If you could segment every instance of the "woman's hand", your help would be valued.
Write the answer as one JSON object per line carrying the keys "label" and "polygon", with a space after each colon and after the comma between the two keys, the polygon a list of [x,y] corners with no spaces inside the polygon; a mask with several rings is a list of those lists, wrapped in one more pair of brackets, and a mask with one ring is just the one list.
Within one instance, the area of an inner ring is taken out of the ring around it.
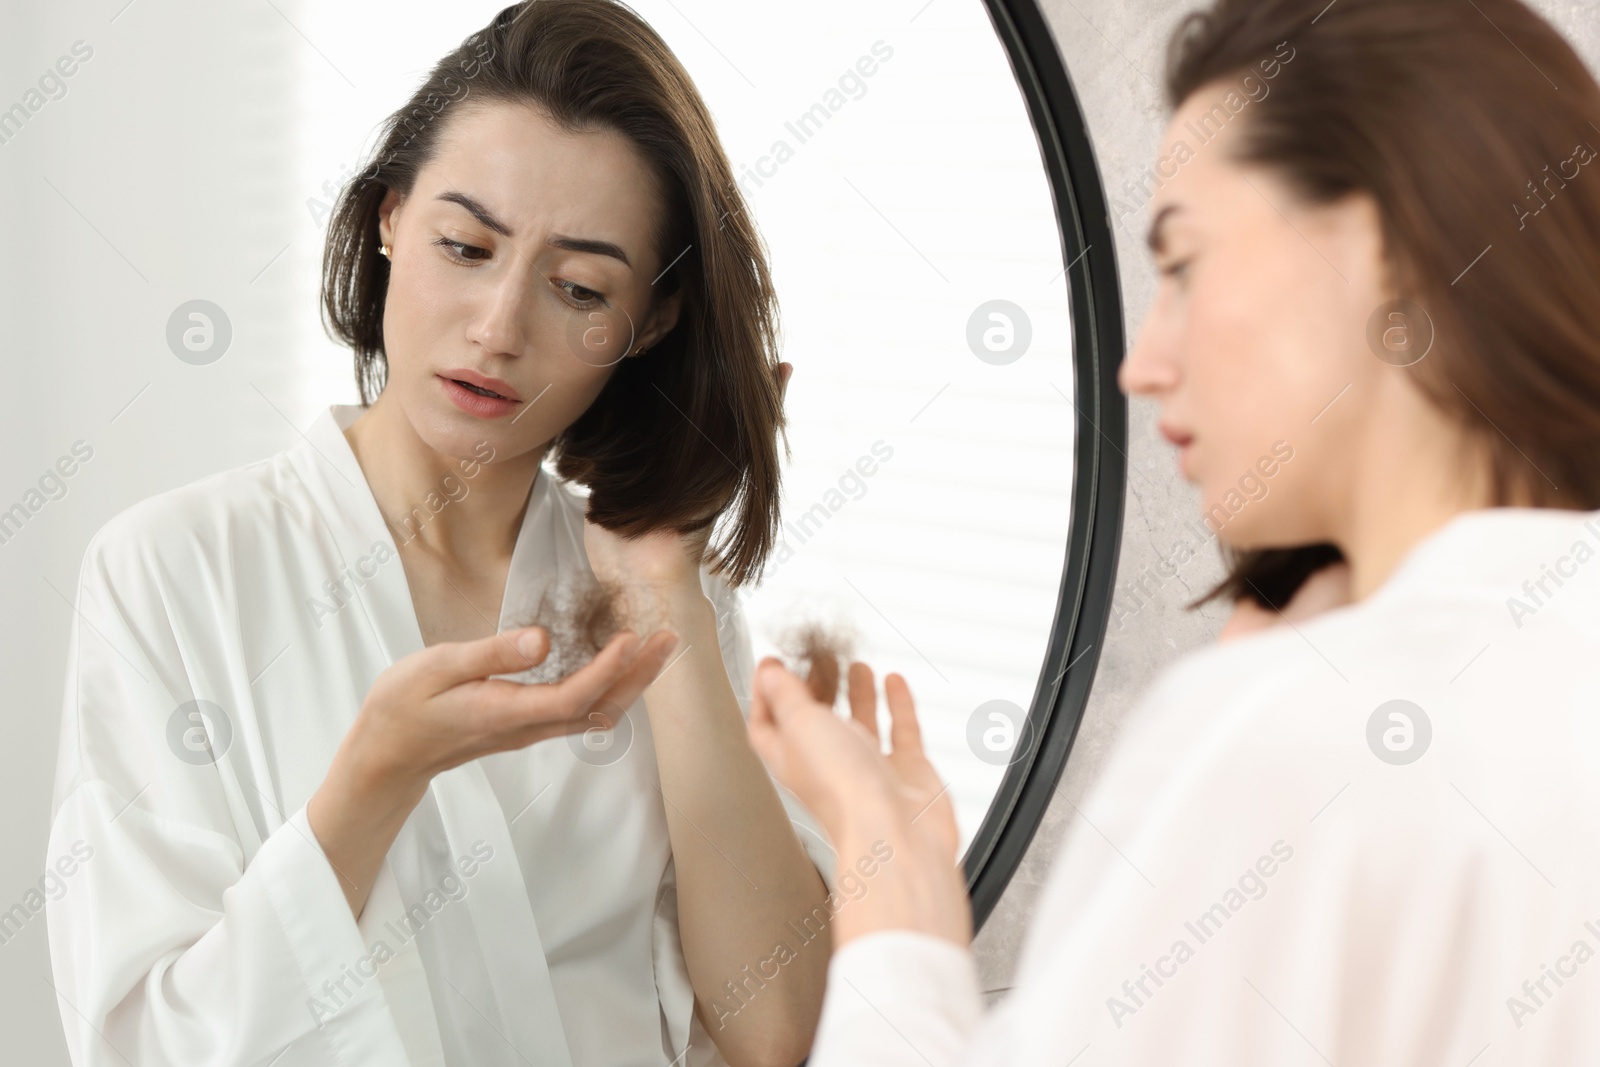
{"label": "woman's hand", "polygon": [[841,910],[836,921],[835,946],[878,929],[915,929],[967,946],[972,936],[970,904],[958,859],[959,835],[949,794],[923,752],[914,703],[904,677],[893,672],[885,677],[884,690],[890,713],[890,753],[882,754],[873,673],[864,662],[851,663],[847,676],[851,717],[846,721],[812,698],[804,682],[771,656],[757,667],[748,724],[750,742],[774,776],[815,814],[835,846],[841,868],[851,866],[881,838],[895,853],[872,877],[865,895]]}
{"label": "woman's hand", "polygon": [[1230,617],[1218,635],[1219,643],[1284,622],[1297,622],[1351,602],[1350,569],[1346,561],[1340,560],[1320,568],[1307,577],[1281,612],[1263,607],[1252,600],[1246,599],[1237,602]]}
{"label": "woman's hand", "polygon": [[600,583],[612,592],[619,623],[637,630],[664,627],[680,632],[691,627],[689,621],[703,610],[715,614],[701,584],[700,569],[711,528],[684,536],[671,529],[658,529],[630,540],[594,524],[585,518],[583,536],[589,564]]}
{"label": "woman's hand", "polygon": [[378,871],[401,826],[435,775],[478,757],[593,728],[610,729],[660,671],[678,639],[671,631],[658,631],[641,640],[627,629],[616,634],[589,663],[555,684],[525,684],[491,676],[520,672],[542,661],[549,652],[549,634],[541,627],[530,627],[468,642],[440,642],[404,657],[379,674],[306,811],[311,828],[339,879],[355,916],[359,918]]}
{"label": "woman's hand", "polygon": [[627,629],[616,634],[589,663],[556,683],[526,684],[491,676],[521,672],[542,661],[550,650],[549,634],[541,627],[529,627],[473,641],[439,643],[404,657],[380,674],[367,695],[346,743],[363,766],[381,776],[425,785],[434,775],[484,755],[525,747],[531,743],[596,727],[610,728],[655,676],[678,639],[671,631],[658,631],[643,640]]}
{"label": "woman's hand", "polygon": [[[689,535],[662,528],[629,540],[586,520],[584,527],[584,543],[591,569],[600,583],[620,589],[626,601],[625,609],[629,622],[658,618],[662,600],[685,596],[692,600],[701,595],[700,569],[705,559],[711,531],[710,525]],[[788,362],[779,362],[780,395],[784,395],[794,367]]]}
{"label": "woman's hand", "polygon": [[640,587],[659,592],[690,586],[699,591],[699,570],[709,538],[709,527],[690,535],[683,535],[669,529],[658,529],[634,538],[625,538],[585,519],[584,542],[591,570],[603,584],[617,586],[630,591]]}

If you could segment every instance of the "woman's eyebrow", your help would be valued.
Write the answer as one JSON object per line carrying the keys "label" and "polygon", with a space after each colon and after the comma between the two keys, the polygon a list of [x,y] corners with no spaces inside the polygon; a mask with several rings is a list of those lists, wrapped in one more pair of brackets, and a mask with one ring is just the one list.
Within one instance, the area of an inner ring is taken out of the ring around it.
{"label": "woman's eyebrow", "polygon": [[[466,209],[482,224],[493,231],[508,238],[516,236],[514,230],[495,216],[483,205],[473,197],[455,190],[450,190],[437,195],[436,200],[454,203]],[[619,260],[631,268],[631,262],[622,248],[614,243],[602,240],[553,235],[547,242],[550,246],[572,251],[609,256]]]}
{"label": "woman's eyebrow", "polygon": [[490,211],[474,198],[458,191],[451,190],[438,194],[435,200],[455,203],[469,211],[480,223],[497,233],[508,238],[514,237],[514,232],[511,227],[494,216]]}
{"label": "woman's eyebrow", "polygon": [[560,235],[552,235],[547,242],[550,246],[578,252],[584,252],[616,258],[631,268],[631,262],[621,247],[611,242],[600,240],[579,238]]}
{"label": "woman's eyebrow", "polygon": [[1159,255],[1164,251],[1166,243],[1166,228],[1165,223],[1168,216],[1179,210],[1178,205],[1169,204],[1163,207],[1152,222],[1149,229],[1146,241],[1148,247],[1152,253]]}

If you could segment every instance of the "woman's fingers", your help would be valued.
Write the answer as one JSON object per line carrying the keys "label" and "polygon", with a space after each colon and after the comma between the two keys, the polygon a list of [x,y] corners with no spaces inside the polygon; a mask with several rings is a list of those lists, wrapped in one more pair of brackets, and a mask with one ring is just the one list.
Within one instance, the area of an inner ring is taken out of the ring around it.
{"label": "woman's fingers", "polygon": [[1339,560],[1325,566],[1312,573],[1302,584],[1285,608],[1283,614],[1286,619],[1293,620],[1303,619],[1351,603],[1351,572],[1347,561]]}
{"label": "woman's fingers", "polygon": [[1228,620],[1217,636],[1217,641],[1221,643],[1252,632],[1266,628],[1278,622],[1281,616],[1275,611],[1261,606],[1253,600],[1246,598],[1236,602]]}
{"label": "woman's fingers", "polygon": [[878,723],[874,675],[869,665],[860,661],[850,663],[847,674],[848,700],[853,718],[865,728],[881,751],[881,736]]}
{"label": "woman's fingers", "polygon": [[798,714],[804,714],[807,709],[824,711],[828,710],[813,697],[807,684],[775,658],[766,656],[757,668],[753,682],[752,705],[752,718],[758,715],[777,729],[782,731]]}
{"label": "woman's fingers", "polygon": [[[772,714],[771,708],[760,686],[753,678],[747,722],[747,737],[758,756],[782,780],[784,771],[782,739]],[[766,656],[757,665],[754,677],[759,677],[762,669],[768,663],[782,665],[776,657]]]}
{"label": "woman's fingers", "polygon": [[914,701],[905,678],[895,672],[885,677],[885,695],[890,711],[890,730],[891,752],[921,755],[922,749],[920,726],[916,717]]}
{"label": "woman's fingers", "polygon": [[1285,622],[1299,621],[1351,603],[1351,573],[1347,562],[1339,560],[1322,567],[1307,577],[1281,611],[1261,606],[1250,598],[1239,599],[1217,638],[1220,643]]}
{"label": "woman's fingers", "polygon": [[592,699],[602,694],[631,664],[644,645],[646,639],[627,629],[616,632],[589,662],[557,682],[551,684],[545,692],[555,694]]}
{"label": "woman's fingers", "polygon": [[547,736],[613,726],[661,671],[679,639],[669,630],[660,630],[635,643],[630,632],[625,640],[613,639],[594,660],[558,683],[523,687],[522,693],[511,696],[510,728],[554,725],[556,729],[543,731]]}
{"label": "woman's fingers", "polygon": [[646,637],[622,673],[599,699],[600,706],[610,705],[619,712],[631,706],[639,696],[660,674],[667,665],[670,657],[678,654],[679,638],[671,630],[659,630]]}
{"label": "woman's fingers", "polygon": [[631,631],[624,630],[614,635],[590,662],[560,681],[553,683],[487,685],[480,691],[486,710],[485,729],[492,733],[512,730],[525,726],[580,718],[601,699],[630,666],[641,643]]}
{"label": "woman's fingers", "polygon": [[518,673],[542,662],[550,648],[548,632],[542,627],[533,626],[499,633],[478,640],[459,642],[444,642],[428,647],[418,654],[422,659],[420,666],[432,695],[457,685],[499,674]]}
{"label": "woman's fingers", "polygon": [[749,711],[747,717],[747,733],[757,753],[772,766],[781,748],[780,732],[769,701],[760,682],[764,668],[771,664],[776,669],[783,669],[781,660],[772,656],[765,656],[757,665],[753,676]]}

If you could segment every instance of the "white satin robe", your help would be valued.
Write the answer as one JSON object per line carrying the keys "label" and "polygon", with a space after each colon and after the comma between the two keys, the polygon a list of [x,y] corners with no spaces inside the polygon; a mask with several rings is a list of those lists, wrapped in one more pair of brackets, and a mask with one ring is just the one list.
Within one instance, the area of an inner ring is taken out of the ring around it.
{"label": "white satin robe", "polygon": [[[1186,655],[1161,675],[1127,720],[1104,769],[1074,810],[1023,943],[1013,988],[986,1013],[968,949],[914,930],[881,930],[841,945],[831,959],[824,1008],[809,1067],[1568,1067],[1600,1063],[1600,513],[1498,508],[1461,514],[1413,548],[1383,586],[1363,602]],[[1381,707],[1394,699],[1413,702],[1432,727],[1425,748],[1417,714],[1409,727]]]}
{"label": "white satin robe", "polygon": [[[273,457],[149,498],[114,517],[90,540],[81,569],[72,634],[48,857],[88,854],[47,914],[54,987],[76,1067],[267,1064],[277,1067],[568,1067],[669,1064],[722,1064],[697,1017],[676,925],[675,877],[648,718],[642,699],[630,707],[631,747],[607,766],[579,759],[567,737],[470,762],[437,776],[391,848],[358,923],[304,811],[378,673],[423,645],[402,563],[343,430],[362,409],[335,404],[317,418],[301,442]],[[590,576],[582,536],[584,499],[546,468],[536,477],[511,561],[499,629],[527,620],[547,584]],[[701,585],[718,609],[721,650],[740,704],[747,710],[753,657],[734,589],[704,570]],[[777,786],[802,844],[832,889],[833,850],[793,794]],[[450,505],[442,492],[422,514]]]}

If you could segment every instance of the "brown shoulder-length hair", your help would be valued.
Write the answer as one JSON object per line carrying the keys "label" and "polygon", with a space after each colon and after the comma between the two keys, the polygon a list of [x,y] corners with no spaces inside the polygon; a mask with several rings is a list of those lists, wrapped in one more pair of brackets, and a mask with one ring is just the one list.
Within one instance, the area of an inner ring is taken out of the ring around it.
{"label": "brown shoulder-length hair", "polygon": [[[1369,193],[1377,203],[1388,258],[1403,297],[1422,307],[1435,329],[1432,350],[1417,363],[1395,368],[1487,451],[1494,504],[1600,509],[1600,189],[1600,87],[1574,50],[1549,24],[1518,0],[1338,0],[1219,0],[1180,22],[1167,47],[1166,95],[1171,109],[1214,81],[1242,75],[1286,41],[1293,51],[1265,97],[1250,104],[1234,158],[1274,169],[1306,203],[1326,203],[1353,192]],[[1193,607],[1219,595],[1281,607],[1309,574],[1341,553],[1324,544],[1235,553],[1225,548],[1229,576]]]}
{"label": "brown shoulder-length hair", "polygon": [[407,103],[387,119],[370,167],[345,185],[331,215],[322,269],[323,322],[332,336],[352,349],[363,408],[383,389],[387,368],[382,327],[390,263],[378,251],[378,207],[389,188],[410,196],[418,173],[433,157],[444,122],[463,106],[498,102],[537,105],[569,131],[611,129],[628,137],[657,178],[666,206],[655,245],[666,270],[657,283],[666,294],[681,288],[684,300],[677,325],[644,356],[622,359],[590,408],[550,443],[559,476],[589,487],[588,519],[628,537],[667,527],[686,534],[704,531],[727,513],[719,541],[708,545],[713,568],[737,587],[755,578],[775,544],[779,517],[778,433],[784,429],[777,358],[778,310],[763,243],[749,216],[707,108],[682,65],[655,31],[617,0],[526,0],[506,8],[439,62]]}

